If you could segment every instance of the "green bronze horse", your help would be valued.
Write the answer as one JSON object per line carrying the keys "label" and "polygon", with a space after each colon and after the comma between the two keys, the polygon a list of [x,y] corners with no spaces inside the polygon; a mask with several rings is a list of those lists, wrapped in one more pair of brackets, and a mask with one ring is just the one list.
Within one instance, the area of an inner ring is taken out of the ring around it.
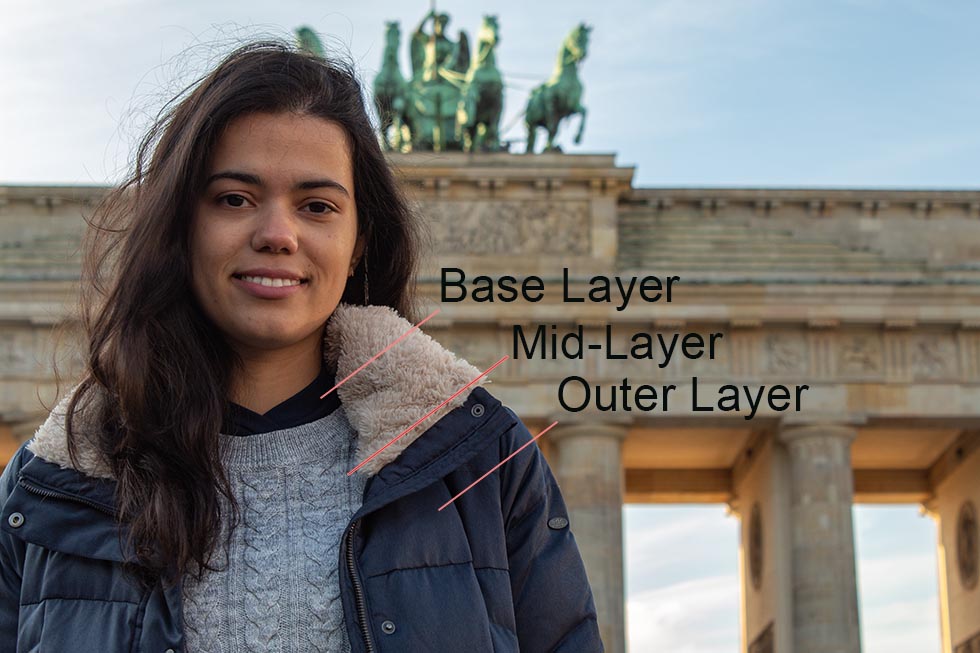
{"label": "green bronze horse", "polygon": [[586,57],[591,28],[582,22],[566,37],[561,46],[554,71],[550,79],[532,90],[525,113],[525,122],[527,129],[527,153],[533,153],[537,128],[544,128],[548,134],[545,151],[562,151],[554,142],[561,121],[575,114],[580,115],[581,119],[574,141],[576,144],[580,143],[584,128],[586,116],[586,110],[581,103],[583,88],[577,73],[578,64]]}
{"label": "green bronze horse", "polygon": [[[398,50],[400,43],[400,31],[398,22],[386,21],[385,46],[381,70],[375,78],[373,88],[375,105],[379,118],[383,145],[386,150],[401,150],[410,139],[406,104],[407,84],[400,70],[398,62]],[[393,133],[389,138],[389,131]]]}
{"label": "green bronze horse", "polygon": [[463,148],[467,151],[496,151],[500,149],[499,134],[499,124],[503,102],[503,82],[502,77],[495,63],[495,47],[499,40],[497,17],[493,15],[485,15],[477,39],[477,54],[467,73],[463,88],[463,96],[457,112],[457,127],[463,142]]}
{"label": "green bronze horse", "polygon": [[298,47],[302,50],[321,58],[325,58],[325,52],[321,41],[314,30],[307,26],[302,26],[293,30],[297,40]]}

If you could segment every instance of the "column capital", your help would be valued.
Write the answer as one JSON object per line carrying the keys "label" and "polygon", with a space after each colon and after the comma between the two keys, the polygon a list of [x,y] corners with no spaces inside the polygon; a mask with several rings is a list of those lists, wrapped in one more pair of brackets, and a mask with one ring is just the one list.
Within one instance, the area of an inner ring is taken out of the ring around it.
{"label": "column capital", "polygon": [[725,504],[726,516],[734,516],[738,518],[742,518],[742,502],[740,496],[732,496]]}
{"label": "column capital", "polygon": [[838,424],[850,426],[861,426],[868,423],[868,415],[864,412],[847,412],[834,411],[830,412],[789,413],[780,418],[778,423],[781,430],[799,426],[807,426],[819,424]]}
{"label": "column capital", "polygon": [[559,419],[558,424],[549,431],[548,435],[553,442],[574,437],[596,437],[612,439],[622,441],[627,437],[629,430],[629,422],[617,421],[602,421],[597,419],[573,420],[566,421]]}
{"label": "column capital", "polygon": [[845,440],[848,445],[856,438],[858,432],[856,426],[843,422],[820,421],[806,424],[781,425],[778,431],[778,438],[782,443],[787,444],[808,438],[833,438]]}

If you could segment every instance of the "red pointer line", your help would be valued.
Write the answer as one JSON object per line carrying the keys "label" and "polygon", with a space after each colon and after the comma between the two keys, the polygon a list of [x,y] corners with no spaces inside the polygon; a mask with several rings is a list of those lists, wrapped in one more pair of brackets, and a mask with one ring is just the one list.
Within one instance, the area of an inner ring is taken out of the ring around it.
{"label": "red pointer line", "polygon": [[437,510],[440,511],[446,507],[489,475],[516,455],[522,450],[533,443],[545,433],[557,424],[557,420],[543,430],[536,436],[516,450],[474,482],[443,505]]}
{"label": "red pointer line", "polygon": [[332,392],[341,386],[371,363],[389,350],[396,344],[409,335],[412,331],[416,329],[442,310],[437,308],[437,309],[390,344],[384,349],[375,355],[321,396],[320,399],[323,399]]}
{"label": "red pointer line", "polygon": [[391,445],[410,431],[427,418],[437,411],[443,406],[459,395],[470,386],[489,373],[507,359],[510,357],[505,355],[492,366],[464,386],[459,390],[430,411],[425,415],[386,444],[347,473],[349,477],[364,465],[374,458]]}

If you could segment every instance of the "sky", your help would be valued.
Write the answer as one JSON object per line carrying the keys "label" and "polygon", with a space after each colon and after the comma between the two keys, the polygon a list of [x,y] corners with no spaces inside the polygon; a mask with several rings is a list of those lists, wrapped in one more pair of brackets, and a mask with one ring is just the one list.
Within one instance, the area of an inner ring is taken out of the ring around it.
{"label": "sky", "polygon": [[[523,141],[525,134],[520,119],[529,89],[550,75],[561,40],[580,20],[592,25],[590,51],[580,70],[588,114],[582,144],[575,146],[569,136],[578,123],[564,129],[559,141],[568,152],[615,152],[619,164],[636,166],[635,185],[664,186],[980,188],[980,40],[976,36],[980,4],[965,0],[828,0],[820,3],[795,0],[687,0],[520,2],[456,2],[436,5],[451,14],[450,37],[463,27],[474,41],[482,13],[495,12],[501,25],[497,59],[507,84],[503,126],[514,125],[505,137]],[[259,35],[287,36],[297,25],[310,25],[333,46],[351,54],[366,80],[372,80],[380,66],[385,20],[400,20],[404,40],[427,10],[429,2],[335,2],[231,0],[151,2],[135,0],[89,0],[85,2],[0,0],[0,183],[105,183],[121,179],[136,139],[165,101],[213,64],[236,40]],[[410,69],[404,49],[401,68]]]}
{"label": "sky", "polygon": [[[740,653],[738,554],[739,522],[720,505],[688,506],[627,505],[624,515],[626,537],[625,564],[627,571],[627,625],[631,652],[668,651],[684,653]],[[880,506],[858,505],[853,508],[862,649],[865,653],[941,653],[940,638],[935,521],[920,514],[916,505]]]}
{"label": "sky", "polygon": [[[581,20],[593,26],[589,53],[580,70],[588,114],[582,144],[570,143],[578,118],[558,138],[566,152],[615,153],[618,164],[635,166],[635,187],[820,187],[980,189],[980,3],[954,0],[826,0],[822,2],[775,0],[693,0],[509,2],[438,2],[438,9],[451,13],[450,37],[463,27],[474,38],[483,13],[496,13],[501,29],[497,57],[507,85],[504,112],[505,137],[523,150],[520,117],[529,89],[550,75],[561,39]],[[124,178],[136,141],[162,106],[242,40],[263,36],[287,37],[300,24],[315,28],[333,51],[348,52],[369,84],[380,66],[385,20],[400,20],[404,38],[428,9],[428,2],[176,1],[164,3],[126,0],[45,1],[0,0],[0,184],[109,184]],[[685,653],[736,653],[739,646],[737,556],[738,522],[719,506],[627,506],[625,513],[629,635],[632,651],[670,650]],[[854,509],[863,644],[866,653],[939,653],[935,523],[912,506],[886,507],[859,506]],[[401,69],[410,71],[404,48]]]}

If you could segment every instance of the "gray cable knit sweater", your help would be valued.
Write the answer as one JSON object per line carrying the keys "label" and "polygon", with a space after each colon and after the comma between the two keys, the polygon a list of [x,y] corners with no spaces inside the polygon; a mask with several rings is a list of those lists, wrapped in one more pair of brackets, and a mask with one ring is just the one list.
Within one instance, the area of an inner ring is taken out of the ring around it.
{"label": "gray cable knit sweater", "polygon": [[222,435],[226,464],[237,500],[241,506],[242,523],[234,530],[225,568],[224,535],[212,563],[222,571],[207,572],[200,584],[188,576],[183,583],[183,611],[187,653],[235,653],[241,651],[305,653],[350,651],[340,596],[338,568],[340,538],[349,520],[360,506],[366,479],[363,474],[346,475],[359,461],[354,459],[355,433],[342,406],[324,418],[292,428],[242,437]]}

